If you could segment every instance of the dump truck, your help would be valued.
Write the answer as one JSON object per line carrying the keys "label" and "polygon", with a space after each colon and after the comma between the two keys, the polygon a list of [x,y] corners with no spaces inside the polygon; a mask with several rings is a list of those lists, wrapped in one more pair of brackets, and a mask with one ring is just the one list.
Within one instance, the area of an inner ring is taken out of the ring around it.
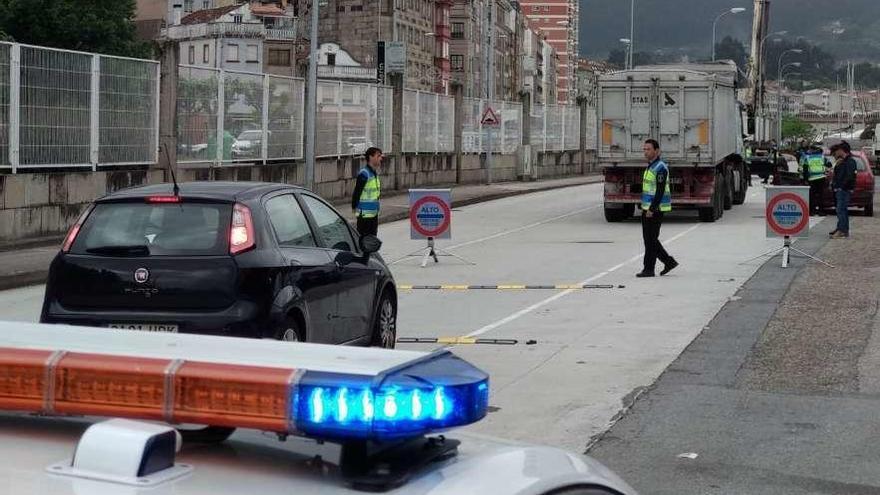
{"label": "dump truck", "polygon": [[724,211],[744,202],[749,184],[749,174],[743,158],[743,138],[742,109],[736,98],[736,65],[728,60],[714,63],[644,66],[600,76],[598,86],[597,124],[598,160],[605,177],[604,202],[606,221],[617,222],[631,218],[641,201],[643,172],[647,165],[642,150],[643,143],[651,137],[660,143],[663,160],[669,165],[673,209],[697,209],[701,221],[713,222],[721,218]]}

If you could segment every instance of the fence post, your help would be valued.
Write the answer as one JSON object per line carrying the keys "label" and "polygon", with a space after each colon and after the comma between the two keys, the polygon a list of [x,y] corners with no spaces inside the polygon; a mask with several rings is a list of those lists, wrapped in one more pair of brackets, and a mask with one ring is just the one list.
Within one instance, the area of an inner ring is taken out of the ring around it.
{"label": "fence post", "polygon": [[543,104],[542,113],[543,139],[542,137],[542,150],[545,154],[547,151],[547,115],[548,105],[545,101]]}
{"label": "fence post", "polygon": [[262,85],[263,89],[262,108],[261,116],[262,122],[261,128],[262,132],[261,149],[261,156],[264,165],[267,161],[268,157],[269,135],[269,119],[270,89],[270,76],[267,74],[263,74],[263,78]]}
{"label": "fence post", "polygon": [[[418,154],[421,150],[421,120],[420,122],[421,114],[420,116],[421,102],[422,94],[420,90],[416,90],[416,96],[415,115],[414,124],[417,128],[415,132],[416,136],[416,140],[414,149],[412,151]],[[404,132],[406,132],[406,128],[404,128]]]}
{"label": "fence post", "polygon": [[[160,71],[157,89],[158,109],[157,109],[159,136],[158,150],[159,154],[157,162],[158,167],[176,175],[177,165],[178,120],[177,109],[179,74],[179,46],[177,42],[172,40],[164,40],[160,46]],[[166,181],[171,180],[170,174],[165,177]]]}
{"label": "fence post", "polygon": [[393,114],[392,123],[392,147],[394,159],[394,190],[400,190],[400,171],[402,167],[403,156],[402,152],[403,136],[403,78],[402,74],[394,73],[396,74],[389,74],[393,88],[392,110]]}
{"label": "fence post", "polygon": [[463,139],[463,85],[458,82],[453,82],[452,86],[454,94],[454,102],[453,149],[455,156],[455,180],[456,184],[461,184],[461,172],[463,156],[462,157]]}
{"label": "fence post", "polygon": [[533,154],[531,144],[531,114],[532,102],[531,93],[527,92],[521,92],[521,114],[520,118],[521,140],[520,147],[521,151],[519,177],[520,181],[528,178],[526,173],[530,172],[525,165],[535,166],[532,160]]}
{"label": "fence post", "polygon": [[[365,120],[365,143],[366,147],[373,146],[372,139],[371,128],[374,121],[371,117],[371,114],[375,112],[375,106],[374,102],[378,102],[379,87],[368,86],[366,87],[360,87],[360,96],[364,104]],[[373,97],[374,93],[376,96],[375,100]]]}
{"label": "fence post", "polygon": [[339,80],[338,84],[335,101],[336,102],[337,110],[337,158],[342,155],[342,112],[343,106],[342,102],[343,88],[343,82]]}
{"label": "fence post", "polygon": [[225,145],[224,138],[225,104],[225,71],[221,68],[218,73],[218,101],[217,124],[217,141],[215,157],[215,165],[218,166],[222,163],[224,157]]}
{"label": "fence post", "polygon": [[434,146],[432,151],[436,153],[440,151],[439,132],[440,110],[439,105],[439,101],[440,95],[435,93],[434,96],[434,138],[433,140]]}
{"label": "fence post", "polygon": [[90,162],[92,167],[92,171],[96,171],[99,158],[99,153],[100,129],[99,125],[100,113],[100,56],[92,54],[91,59],[90,108],[90,129],[89,133],[90,141]]}
{"label": "fence post", "polygon": [[587,127],[586,123],[588,103],[587,98],[579,98],[579,105],[580,110],[579,121],[579,144],[580,160],[582,171],[582,175],[592,171],[592,166],[588,167],[586,161],[586,131]]}
{"label": "fence post", "polygon": [[567,117],[566,113],[568,105],[566,104],[560,106],[562,110],[561,113],[561,149],[560,151],[564,152],[567,148],[566,144],[565,135],[567,121]]}
{"label": "fence post", "polygon": [[10,71],[9,78],[10,84],[9,89],[10,93],[9,106],[9,159],[12,173],[15,174],[20,163],[20,98],[21,46],[18,44],[12,44],[10,50]]}

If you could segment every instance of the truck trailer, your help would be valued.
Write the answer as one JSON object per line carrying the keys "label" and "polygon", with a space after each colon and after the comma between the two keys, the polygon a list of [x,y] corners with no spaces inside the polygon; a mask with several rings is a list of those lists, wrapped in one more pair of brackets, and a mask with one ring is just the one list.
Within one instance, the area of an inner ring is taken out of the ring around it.
{"label": "truck trailer", "polygon": [[660,143],[663,160],[669,164],[673,209],[697,209],[701,221],[713,222],[721,218],[724,211],[744,202],[749,184],[749,174],[743,158],[743,129],[742,112],[736,97],[736,67],[733,62],[724,61],[713,63],[638,67],[601,76],[599,80],[599,99],[597,109],[598,159],[605,178],[604,201],[606,221],[617,222],[631,218],[641,201],[643,171],[647,167],[641,147],[649,137]]}

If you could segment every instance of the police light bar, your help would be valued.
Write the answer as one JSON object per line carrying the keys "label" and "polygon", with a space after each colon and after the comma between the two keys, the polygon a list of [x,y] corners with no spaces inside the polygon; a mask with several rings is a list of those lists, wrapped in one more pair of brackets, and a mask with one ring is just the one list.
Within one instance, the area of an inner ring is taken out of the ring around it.
{"label": "police light bar", "polygon": [[442,429],[474,423],[486,415],[488,406],[488,375],[448,351],[426,353],[177,334],[158,334],[67,326],[0,322],[0,410],[29,412],[51,415],[88,415],[248,428],[336,441],[406,439]]}

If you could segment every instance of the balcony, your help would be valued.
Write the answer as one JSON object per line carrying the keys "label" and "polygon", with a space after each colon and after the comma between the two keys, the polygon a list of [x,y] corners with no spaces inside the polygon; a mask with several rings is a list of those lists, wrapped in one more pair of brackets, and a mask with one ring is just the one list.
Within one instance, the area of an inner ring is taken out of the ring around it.
{"label": "balcony", "polygon": [[272,28],[266,29],[266,39],[276,41],[291,41],[296,39],[296,29],[291,27],[292,28]]}
{"label": "balcony", "polygon": [[220,22],[216,23],[187,25],[177,25],[169,27],[165,31],[168,37],[172,39],[181,40],[203,38],[266,38],[266,27],[261,23],[226,23]]}
{"label": "balcony", "polygon": [[377,70],[373,68],[354,66],[342,66],[318,65],[317,70],[317,77],[325,79],[350,80],[353,81],[366,81],[375,82],[377,78]]}

